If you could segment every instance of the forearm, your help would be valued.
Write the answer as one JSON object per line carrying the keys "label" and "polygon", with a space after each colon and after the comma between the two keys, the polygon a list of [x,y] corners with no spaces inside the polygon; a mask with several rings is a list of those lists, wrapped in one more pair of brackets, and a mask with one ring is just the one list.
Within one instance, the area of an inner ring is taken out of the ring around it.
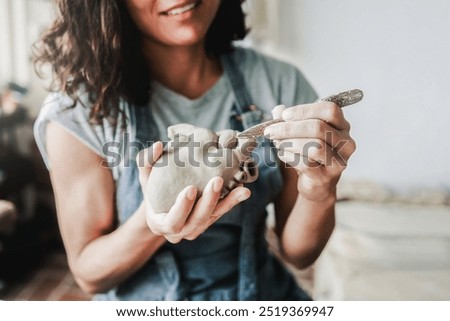
{"label": "forearm", "polygon": [[322,251],[330,237],[335,225],[334,207],[336,198],[334,191],[327,199],[319,202],[310,200],[299,194],[292,210],[280,232],[280,236],[281,249],[285,258],[299,268],[305,268],[313,263],[318,257]]}
{"label": "forearm", "polygon": [[85,246],[76,256],[69,260],[70,267],[79,285],[86,291],[92,293],[97,293],[104,292],[119,284],[129,277],[145,264],[148,260],[160,247],[165,241],[164,237],[157,236],[151,232],[146,223],[145,218],[145,210],[142,204],[137,211],[122,225],[114,231],[101,237],[96,238]]}

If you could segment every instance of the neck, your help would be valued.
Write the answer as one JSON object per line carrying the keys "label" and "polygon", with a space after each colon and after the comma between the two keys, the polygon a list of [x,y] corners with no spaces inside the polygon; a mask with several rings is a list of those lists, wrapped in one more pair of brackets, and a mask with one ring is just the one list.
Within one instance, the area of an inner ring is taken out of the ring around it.
{"label": "neck", "polygon": [[211,88],[220,77],[222,73],[222,67],[218,58],[206,55],[203,43],[196,44],[191,46],[167,46],[148,41],[144,41],[144,52],[152,78],[169,88],[180,94],[192,99],[198,98]]}

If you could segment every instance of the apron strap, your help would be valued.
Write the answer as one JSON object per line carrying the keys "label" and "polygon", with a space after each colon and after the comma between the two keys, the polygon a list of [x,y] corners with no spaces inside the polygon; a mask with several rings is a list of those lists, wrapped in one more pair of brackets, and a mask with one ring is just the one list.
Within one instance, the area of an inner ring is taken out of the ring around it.
{"label": "apron strap", "polygon": [[[253,301],[257,300],[258,289],[256,243],[256,231],[253,217],[247,213],[248,205],[243,202],[241,206],[242,210],[242,219],[239,262],[239,272],[238,299],[241,301]],[[262,117],[262,112],[258,111],[252,103],[251,97],[243,75],[232,55],[222,55],[222,60],[224,71],[227,75],[231,83],[236,100],[232,112],[234,112],[230,119],[230,124],[232,129],[240,131],[257,123]]]}
{"label": "apron strap", "polygon": [[251,97],[247,89],[244,76],[238,68],[237,62],[235,62],[231,54],[227,54],[222,56],[222,62],[224,70],[230,81],[236,100],[236,104],[235,105],[237,114],[241,114],[251,110],[252,102]]}

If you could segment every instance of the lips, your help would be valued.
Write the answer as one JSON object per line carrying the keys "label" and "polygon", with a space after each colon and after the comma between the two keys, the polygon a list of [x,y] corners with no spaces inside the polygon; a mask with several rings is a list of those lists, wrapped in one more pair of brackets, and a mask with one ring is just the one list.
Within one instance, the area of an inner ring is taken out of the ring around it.
{"label": "lips", "polygon": [[169,16],[172,16],[179,15],[192,10],[198,6],[201,2],[202,1],[196,1],[194,2],[193,2],[177,5],[163,12],[161,12],[161,14]]}

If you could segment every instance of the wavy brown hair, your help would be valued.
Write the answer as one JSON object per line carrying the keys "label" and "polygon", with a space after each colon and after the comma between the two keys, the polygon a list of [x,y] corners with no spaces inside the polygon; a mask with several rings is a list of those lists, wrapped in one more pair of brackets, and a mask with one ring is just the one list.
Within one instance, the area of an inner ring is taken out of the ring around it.
{"label": "wavy brown hair", "polygon": [[[149,99],[150,75],[141,48],[141,34],[131,18],[126,7],[125,0],[56,0],[56,19],[35,45],[35,62],[38,72],[43,64],[51,63],[53,76],[52,90],[65,92],[73,101],[75,107],[83,93],[87,93],[90,101],[90,121],[97,124],[104,118],[116,126],[118,117],[121,112],[119,105],[121,98],[135,105],[145,105]],[[205,48],[208,53],[216,56],[232,51],[232,41],[244,38],[247,32],[244,15],[241,4],[245,0],[222,0],[217,14],[206,36]]]}

